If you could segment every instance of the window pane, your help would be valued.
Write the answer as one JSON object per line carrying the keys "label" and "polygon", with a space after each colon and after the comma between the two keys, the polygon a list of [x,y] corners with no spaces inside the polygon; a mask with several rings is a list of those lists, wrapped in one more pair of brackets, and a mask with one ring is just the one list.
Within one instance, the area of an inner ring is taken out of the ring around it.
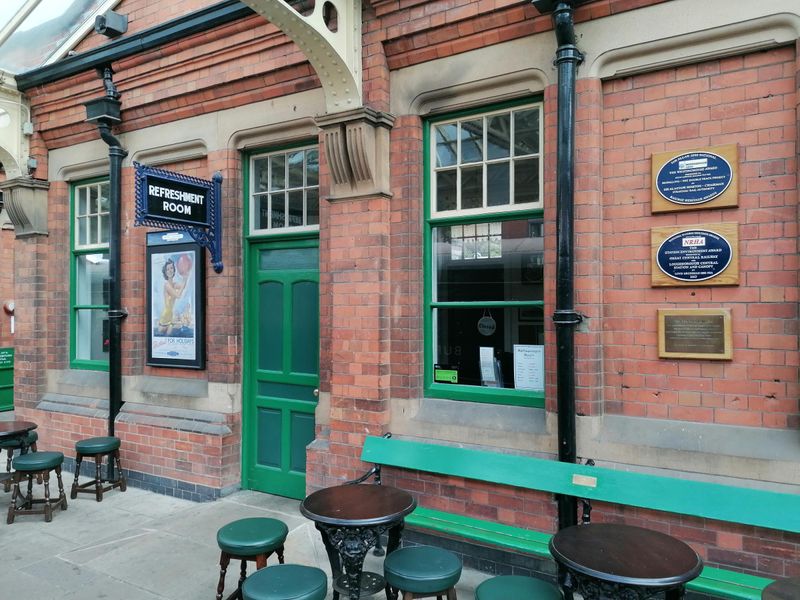
{"label": "window pane", "polygon": [[483,119],[466,121],[461,124],[461,163],[477,162],[483,160]]}
{"label": "window pane", "polygon": [[318,189],[314,188],[315,189],[308,189],[306,193],[306,203],[307,205],[306,210],[307,212],[306,225],[319,225],[319,198]]}
{"label": "window pane", "polygon": [[[543,325],[543,312],[540,306],[525,307],[489,308],[439,308],[434,310],[436,341],[434,352],[434,363],[458,371],[458,384],[510,388],[515,388],[514,369],[514,345],[542,346],[544,342]],[[535,365],[534,369],[543,383],[542,365]],[[481,348],[487,348],[491,358],[487,359],[485,353],[482,362]],[[526,389],[544,389],[532,384],[526,380]]]}
{"label": "window pane", "polygon": [[77,245],[83,246],[88,244],[88,231],[89,221],[87,217],[81,217],[77,219],[76,227],[77,225],[77,236],[76,234]]}
{"label": "window pane", "polygon": [[483,168],[480,166],[476,167],[464,168],[461,173],[461,209],[479,208],[483,206],[483,182],[482,180]]}
{"label": "window pane", "polygon": [[456,199],[457,199],[456,188],[457,175],[456,171],[443,171],[435,174],[436,178],[436,210],[441,211],[454,210],[457,208]]}
{"label": "window pane", "polygon": [[454,166],[457,161],[457,134],[458,128],[456,124],[440,125],[435,127],[436,137],[436,157],[437,155],[436,167]]}
{"label": "window pane", "polygon": [[515,161],[515,166],[514,177],[515,181],[514,188],[514,203],[517,204],[533,202],[539,202],[539,196],[540,187],[539,178],[539,158]]}
{"label": "window pane", "polygon": [[436,267],[434,288],[436,301],[443,302],[506,301],[543,301],[543,240],[541,236],[540,219],[520,219],[509,221],[475,224],[460,226],[436,227],[433,231],[433,249]]}
{"label": "window pane", "polygon": [[487,202],[488,206],[501,206],[510,204],[510,192],[509,165],[506,161],[501,163],[494,163],[487,165]]}
{"label": "window pane", "polygon": [[488,159],[496,159],[509,157],[510,153],[510,114],[490,116],[487,120],[487,131]]}
{"label": "window pane", "polygon": [[108,302],[103,293],[103,283],[108,276],[109,266],[108,255],[104,253],[88,254],[76,256],[76,284],[75,296],[77,305],[104,305]]}
{"label": "window pane", "polygon": [[289,213],[288,215],[289,221],[288,225],[292,227],[304,225],[303,218],[303,191],[301,190],[289,192]]}
{"label": "window pane", "polygon": [[109,183],[102,183],[99,185],[100,193],[100,204],[99,208],[101,213],[108,213],[110,209],[110,199],[109,201],[110,192]]}
{"label": "window pane", "polygon": [[292,188],[303,187],[303,167],[304,151],[298,151],[296,152],[292,152],[288,154],[289,176],[289,180],[288,187]]}
{"label": "window pane", "polygon": [[253,163],[253,189],[255,193],[268,191],[268,161],[265,159],[256,159]]}
{"label": "window pane", "polygon": [[76,216],[82,216],[88,214],[88,190],[85,186],[77,189],[77,201]]}
{"label": "window pane", "polygon": [[282,190],[285,186],[285,176],[286,160],[285,155],[270,156],[270,190]]}
{"label": "window pane", "polygon": [[109,240],[109,228],[110,224],[108,214],[98,216],[99,233],[98,242],[104,244],[108,244]]}
{"label": "window pane", "polygon": [[283,193],[271,195],[271,228],[281,228],[285,227],[285,214],[286,210],[285,203],[285,197]]}
{"label": "window pane", "polygon": [[89,202],[88,209],[89,213],[94,214],[99,212],[99,188],[93,185],[89,187]]}
{"label": "window pane", "polygon": [[314,186],[318,185],[319,177],[319,152],[315,149],[306,151],[306,179],[307,177],[306,186]]}
{"label": "window pane", "polygon": [[519,156],[529,154],[534,154],[539,152],[539,111],[536,109],[517,111],[514,115],[515,135],[515,148],[514,152],[515,156]]}
{"label": "window pane", "polygon": [[75,359],[80,360],[93,360],[108,361],[108,323],[106,310],[92,309],[79,309],[76,313],[76,352]]}
{"label": "window pane", "polygon": [[268,200],[268,196],[262,195],[254,198],[255,221],[254,226],[257,229],[264,229],[268,228],[269,220]]}

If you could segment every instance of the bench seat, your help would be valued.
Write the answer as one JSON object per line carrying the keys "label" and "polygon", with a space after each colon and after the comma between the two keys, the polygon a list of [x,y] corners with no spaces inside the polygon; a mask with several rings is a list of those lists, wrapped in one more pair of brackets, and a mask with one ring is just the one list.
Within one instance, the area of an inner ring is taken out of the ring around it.
{"label": "bench seat", "polygon": [[[798,495],[598,467],[566,463],[540,458],[382,437],[367,436],[364,443],[361,460],[380,465],[464,478],[556,494],[564,494],[611,503],[800,533],[800,518],[794,508],[800,499]],[[553,534],[517,527],[425,507],[419,507],[404,520],[408,527],[473,541],[482,545],[494,546],[551,560],[548,543]],[[732,600],[759,600],[763,589],[771,583],[772,579],[706,566],[698,578],[687,584],[687,590]]]}

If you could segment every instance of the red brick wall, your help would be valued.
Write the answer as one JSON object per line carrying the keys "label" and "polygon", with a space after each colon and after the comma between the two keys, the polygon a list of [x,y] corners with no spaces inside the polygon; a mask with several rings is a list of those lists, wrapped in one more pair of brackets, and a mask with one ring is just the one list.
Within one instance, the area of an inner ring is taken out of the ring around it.
{"label": "red brick wall", "polygon": [[[800,427],[798,403],[798,301],[796,64],[794,48],[789,47],[606,82],[603,87],[603,277],[605,372],[605,409],[613,414],[771,428]],[[731,287],[692,287],[650,288],[650,229],[654,227],[722,222],[739,222],[739,285]],[[739,207],[650,215],[650,157],[654,152],[688,150],[725,144],[739,144]],[[733,361],[658,360],[656,308],[729,307],[732,313]]]}

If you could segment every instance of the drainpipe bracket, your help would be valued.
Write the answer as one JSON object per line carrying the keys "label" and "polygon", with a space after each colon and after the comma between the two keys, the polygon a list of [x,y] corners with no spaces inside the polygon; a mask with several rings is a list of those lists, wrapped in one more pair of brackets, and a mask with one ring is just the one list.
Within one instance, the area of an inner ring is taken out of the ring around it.
{"label": "drainpipe bracket", "polygon": [[118,310],[109,310],[107,314],[108,318],[113,319],[123,319],[127,317],[129,313],[124,309],[120,309]]}
{"label": "drainpipe bracket", "polygon": [[556,326],[574,326],[580,324],[583,320],[583,315],[573,310],[557,310],[553,312],[552,320]]}

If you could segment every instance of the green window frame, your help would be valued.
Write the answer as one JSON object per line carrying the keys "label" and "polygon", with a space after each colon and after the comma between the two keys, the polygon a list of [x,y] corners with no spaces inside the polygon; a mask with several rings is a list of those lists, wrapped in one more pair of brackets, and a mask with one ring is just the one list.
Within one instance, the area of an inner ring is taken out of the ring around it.
{"label": "green window frame", "polygon": [[319,147],[317,143],[303,143],[264,150],[255,150],[245,154],[245,188],[248,200],[247,223],[247,233],[251,236],[293,235],[319,232]]}
{"label": "green window frame", "polygon": [[426,396],[484,403],[544,407],[544,338],[543,255],[542,100],[529,98],[482,108],[435,116],[423,121],[425,218],[424,237],[424,384]]}
{"label": "green window frame", "polygon": [[108,371],[108,298],[109,254],[109,178],[98,178],[74,183],[70,189],[70,242],[71,248],[70,271],[70,364],[71,368]]}

